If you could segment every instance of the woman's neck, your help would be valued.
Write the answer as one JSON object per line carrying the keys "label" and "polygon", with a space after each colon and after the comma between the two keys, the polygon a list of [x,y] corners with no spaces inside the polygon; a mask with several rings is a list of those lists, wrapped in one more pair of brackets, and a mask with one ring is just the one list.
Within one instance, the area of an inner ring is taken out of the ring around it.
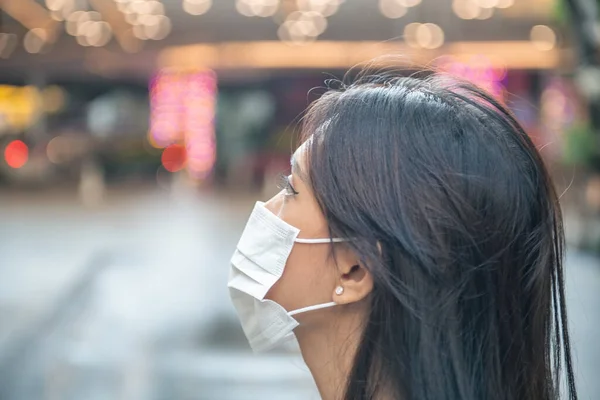
{"label": "woman's neck", "polygon": [[314,379],[321,396],[322,400],[342,400],[345,393],[348,378],[350,374],[362,332],[362,325],[355,316],[336,313],[335,321],[322,329],[315,329],[314,326],[303,329],[302,324],[295,330],[300,346],[303,358],[309,369]]}

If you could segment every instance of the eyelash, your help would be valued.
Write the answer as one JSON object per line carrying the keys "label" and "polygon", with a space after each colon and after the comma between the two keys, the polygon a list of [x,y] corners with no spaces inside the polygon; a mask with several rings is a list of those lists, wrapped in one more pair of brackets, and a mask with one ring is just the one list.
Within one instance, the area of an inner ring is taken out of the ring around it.
{"label": "eyelash", "polygon": [[281,174],[279,180],[278,188],[281,190],[285,190],[285,195],[288,196],[294,196],[298,194],[298,193],[293,186],[290,181],[290,177],[284,174]]}

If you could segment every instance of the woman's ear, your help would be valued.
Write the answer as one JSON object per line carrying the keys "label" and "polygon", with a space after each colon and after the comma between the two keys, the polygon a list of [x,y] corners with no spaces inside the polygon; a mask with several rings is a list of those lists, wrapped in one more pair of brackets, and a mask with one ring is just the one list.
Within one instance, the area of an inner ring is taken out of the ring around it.
{"label": "woman's ear", "polygon": [[339,283],[334,290],[333,297],[333,301],[338,304],[348,304],[360,301],[368,296],[373,291],[373,281],[372,274],[363,266],[358,263],[344,268],[340,268],[340,272]]}

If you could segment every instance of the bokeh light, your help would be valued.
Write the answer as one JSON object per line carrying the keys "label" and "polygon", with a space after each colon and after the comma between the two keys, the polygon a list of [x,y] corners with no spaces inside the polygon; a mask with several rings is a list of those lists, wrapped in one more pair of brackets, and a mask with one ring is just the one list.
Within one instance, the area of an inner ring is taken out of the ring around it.
{"label": "bokeh light", "polygon": [[22,86],[0,85],[0,114],[3,120],[3,124],[15,130],[23,130],[29,128],[38,120],[40,107],[44,102],[38,89],[32,86]]}
{"label": "bokeh light", "polygon": [[212,0],[184,0],[182,6],[184,10],[188,13],[192,15],[202,15],[209,11],[212,5]]}
{"label": "bokeh light", "polygon": [[4,152],[4,157],[7,165],[12,168],[17,169],[23,167],[26,163],[28,159],[29,153],[29,148],[23,141],[19,140],[14,140],[7,145]]}
{"label": "bokeh light", "polygon": [[482,8],[487,9],[489,9],[493,8],[497,6],[499,2],[499,0],[477,0],[477,4]]}
{"label": "bokeh light", "polygon": [[67,3],[67,0],[45,0],[46,7],[50,10],[52,11],[56,11],[61,10],[63,6]]}
{"label": "bokeh light", "polygon": [[379,0],[379,8],[381,13],[386,17],[391,19],[395,19],[400,18],[407,13],[407,8],[398,0]]}
{"label": "bokeh light", "polygon": [[479,12],[476,18],[480,20],[486,20],[492,17],[494,13],[494,8],[481,8],[480,7]]}
{"label": "bokeh light", "polygon": [[[132,26],[131,31],[134,37],[141,40],[161,40],[167,37],[171,33],[172,27],[172,22],[170,18],[165,15],[165,7],[161,2],[154,0],[147,1],[143,0],[132,1],[126,0],[120,3],[119,8],[122,12],[126,21]],[[207,11],[213,3],[209,0],[185,0],[183,4],[184,10],[192,14],[199,15]],[[133,48],[132,51],[138,50]]]}
{"label": "bokeh light", "polygon": [[79,28],[79,24],[85,20],[89,20],[89,14],[83,11],[76,11],[67,17],[65,25],[65,29],[68,34],[72,36],[76,36]]}
{"label": "bokeh light", "polygon": [[278,31],[278,35],[281,40],[288,43],[296,44],[300,44],[312,41],[314,40],[325,31],[328,25],[327,19],[320,13],[313,11],[297,11],[291,13],[280,27]]}
{"label": "bokeh light", "polygon": [[338,12],[340,6],[345,0],[297,0],[297,7],[299,11],[312,11],[317,12],[326,17],[331,16]]}
{"label": "bokeh light", "polygon": [[530,36],[531,40],[535,47],[542,51],[548,51],[553,49],[556,45],[557,38],[555,33],[549,26],[543,25],[537,25],[531,28]]}
{"label": "bokeh light", "polygon": [[48,143],[46,147],[46,154],[49,161],[55,164],[59,164],[64,162],[65,158],[65,154],[68,150],[69,144],[67,139],[61,136],[58,136],[51,139]]}
{"label": "bokeh light", "polygon": [[409,46],[414,48],[435,49],[440,47],[443,45],[445,36],[443,30],[438,25],[431,23],[419,24],[421,23],[410,23],[405,26],[404,31],[404,40]]}
{"label": "bokeh light", "polygon": [[34,28],[25,35],[23,44],[26,51],[33,54],[41,52],[48,41],[48,34],[45,29],[38,28]]}
{"label": "bokeh light", "polygon": [[452,76],[470,81],[491,93],[495,97],[502,102],[505,90],[502,82],[506,78],[507,72],[505,67],[500,68],[493,66],[491,60],[484,56],[479,55],[470,57],[467,61],[460,61],[450,56],[443,57],[437,60],[436,64],[440,70]]}
{"label": "bokeh light", "polygon": [[85,31],[85,35],[88,43],[92,46],[99,47],[106,45],[110,40],[112,36],[112,30],[110,26],[107,22],[103,21],[99,21],[95,22],[92,22]]}
{"label": "bokeh light", "polygon": [[419,44],[416,39],[417,34],[417,30],[418,30],[421,24],[419,23],[410,23],[405,26],[403,33],[404,31],[404,39],[405,41],[410,47],[417,48],[419,47]]}
{"label": "bokeh light", "polygon": [[155,15],[148,15],[146,19],[144,26],[146,36],[150,39],[157,40],[161,40],[165,38],[170,33],[172,28],[171,21],[169,18],[163,15],[153,16]]}
{"label": "bokeh light", "polygon": [[161,156],[161,161],[163,166],[167,171],[172,172],[176,172],[182,170],[185,166],[187,158],[186,151],[185,147],[179,144],[175,144],[169,146],[165,148]]}
{"label": "bokeh light", "polygon": [[72,135],[67,134],[54,137],[46,144],[46,155],[49,161],[54,164],[61,164],[70,162],[76,159],[81,159],[90,149],[90,143],[85,137],[78,135]]}
{"label": "bokeh light", "polygon": [[236,8],[240,14],[250,17],[268,17],[272,16],[276,13],[279,8],[280,4],[280,0],[236,0]]}
{"label": "bokeh light", "polygon": [[102,47],[109,43],[113,35],[113,31],[111,25],[107,22],[103,20],[101,14],[95,11],[80,11],[73,12],[66,18],[65,25],[65,29],[68,34],[76,37],[76,41],[83,46],[87,46]]}
{"label": "bokeh light", "polygon": [[421,0],[396,0],[399,4],[405,7],[409,8],[414,7],[418,5],[423,1]]}
{"label": "bokeh light", "polygon": [[475,0],[453,0],[452,7],[453,12],[461,19],[469,20],[477,18],[480,14],[481,10],[480,6],[477,4]]}
{"label": "bokeh light", "polygon": [[66,19],[69,15],[76,11],[79,4],[76,0],[45,0],[45,4],[50,12],[50,17],[57,21],[62,21]]}
{"label": "bokeh light", "polygon": [[416,41],[419,46],[426,49],[434,49],[438,48],[442,46],[444,42],[444,33],[442,29],[437,25],[432,23],[425,23],[417,27],[416,34]]}

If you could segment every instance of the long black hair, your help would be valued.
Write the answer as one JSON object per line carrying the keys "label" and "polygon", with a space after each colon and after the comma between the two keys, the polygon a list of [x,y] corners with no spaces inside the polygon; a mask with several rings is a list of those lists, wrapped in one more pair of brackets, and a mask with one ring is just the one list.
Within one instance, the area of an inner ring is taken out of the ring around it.
{"label": "long black hair", "polygon": [[303,136],[308,142],[308,172],[313,191],[329,224],[330,236],[354,238],[350,245],[373,276],[375,286],[369,299],[371,307],[346,389],[345,400],[390,398],[406,400],[553,400],[561,397],[562,365],[566,365],[566,392],[570,400],[577,398],[571,361],[563,278],[563,225],[557,195],[538,151],[512,114],[489,94],[471,84],[436,74],[406,77],[383,71],[375,73],[367,71],[351,82],[339,81],[311,105],[304,118]]}

